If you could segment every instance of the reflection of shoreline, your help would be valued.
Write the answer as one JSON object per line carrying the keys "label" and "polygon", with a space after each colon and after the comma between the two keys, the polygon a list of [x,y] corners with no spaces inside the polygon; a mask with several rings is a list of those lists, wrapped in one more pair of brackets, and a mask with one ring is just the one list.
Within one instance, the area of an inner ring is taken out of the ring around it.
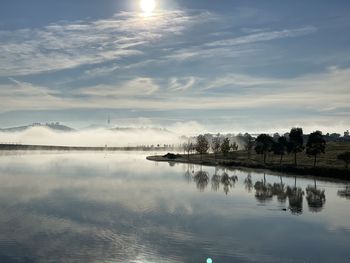
{"label": "reflection of shoreline", "polygon": [[[294,185],[286,185],[283,181],[282,175],[280,178],[280,182],[271,184],[272,183],[267,182],[265,172],[262,179],[258,180],[254,183],[249,172],[243,183],[247,192],[252,193],[254,188],[254,198],[260,203],[267,203],[273,201],[275,197],[279,204],[285,204],[286,208],[280,209],[286,212],[287,208],[292,214],[298,215],[303,213],[303,209],[304,195],[310,212],[316,213],[322,211],[326,201],[325,189],[318,189],[316,178],[313,185],[309,185],[304,189],[300,187],[297,187],[297,177],[294,177]],[[217,167],[214,173],[210,178],[210,174],[201,167],[199,171],[195,172],[193,165],[189,164],[184,177],[188,183],[194,182],[198,190],[202,193],[211,183],[211,191],[218,192],[222,188],[224,193],[227,195],[234,188],[237,181],[238,181],[238,177],[235,175],[230,176],[224,168],[221,173]],[[350,192],[350,187],[345,188]],[[287,206],[287,200],[288,202],[288,209]]]}
{"label": "reflection of shoreline", "polygon": [[158,162],[185,163],[195,164],[197,165],[214,166],[212,167],[220,166],[228,168],[246,168],[268,170],[275,172],[280,172],[292,175],[296,175],[305,177],[316,176],[321,178],[332,179],[339,179],[343,180],[350,181],[350,169],[343,169],[332,167],[310,167],[306,166],[282,165],[273,164],[265,165],[260,163],[252,162],[248,160],[236,160],[232,159],[222,160],[216,160],[211,154],[207,154],[202,160],[198,155],[190,155],[190,159],[187,155],[185,156],[172,154],[171,156],[174,158],[168,158],[167,155],[163,156],[158,155],[154,156],[148,156],[147,160]]}

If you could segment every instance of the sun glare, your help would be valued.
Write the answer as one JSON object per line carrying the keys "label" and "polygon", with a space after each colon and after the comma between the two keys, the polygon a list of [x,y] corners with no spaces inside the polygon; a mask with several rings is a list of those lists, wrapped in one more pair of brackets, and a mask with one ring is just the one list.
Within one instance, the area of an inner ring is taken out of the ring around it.
{"label": "sun glare", "polygon": [[147,15],[151,14],[154,10],[156,6],[156,4],[155,0],[140,0],[140,7],[143,12]]}

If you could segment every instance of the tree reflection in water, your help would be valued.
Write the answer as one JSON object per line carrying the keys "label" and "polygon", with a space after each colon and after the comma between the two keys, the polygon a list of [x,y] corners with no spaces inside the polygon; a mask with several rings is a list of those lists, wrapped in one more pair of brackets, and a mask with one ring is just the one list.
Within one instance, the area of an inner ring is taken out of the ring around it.
{"label": "tree reflection in water", "polygon": [[248,174],[244,181],[245,189],[249,192],[247,193],[251,193],[252,192],[253,184],[252,178],[250,173],[248,173]]}
{"label": "tree reflection in water", "polygon": [[264,172],[264,177],[262,181],[257,181],[254,186],[256,192],[255,193],[255,197],[258,201],[262,203],[272,200],[273,195],[272,188],[271,184],[266,184],[266,177]]}
{"label": "tree reflection in water", "polygon": [[281,203],[285,203],[287,198],[287,190],[282,180],[282,176],[280,176],[280,183],[274,183],[274,185],[272,187],[272,193],[277,196],[277,200]]}
{"label": "tree reflection in water", "polygon": [[211,179],[211,186],[213,191],[217,192],[219,190],[220,186],[221,177],[222,176],[218,175],[218,168],[215,168],[215,172]]}
{"label": "tree reflection in water", "polygon": [[221,183],[223,184],[223,188],[226,195],[227,195],[230,189],[234,187],[235,184],[238,179],[237,175],[236,177],[235,175],[230,177],[228,174],[229,173],[224,172],[221,177]]}
{"label": "tree reflection in water", "polygon": [[340,190],[339,190],[337,194],[338,194],[338,196],[345,198],[350,200],[350,185],[349,185],[344,188],[346,189]]}
{"label": "tree reflection in water", "polygon": [[293,187],[287,186],[287,190],[286,193],[288,197],[289,203],[289,210],[290,210],[292,214],[298,214],[296,215],[302,214],[303,210],[303,197],[305,193],[304,192],[301,187],[296,187],[296,175],[295,178],[295,182]]}
{"label": "tree reflection in water", "polygon": [[316,180],[315,178],[314,181],[314,186],[308,186],[306,189],[306,197],[310,212],[319,212],[322,210],[326,200],[325,195],[325,190],[317,189]]}
{"label": "tree reflection in water", "polygon": [[193,168],[194,170],[194,165],[190,164],[189,165],[188,163],[187,168],[184,174],[184,177],[187,182],[190,183],[192,182],[192,174],[194,173]]}
{"label": "tree reflection in water", "polygon": [[202,167],[201,170],[196,172],[193,178],[195,182],[198,189],[202,192],[204,191],[208,184],[210,179],[209,178],[209,174],[206,172],[202,170]]}
{"label": "tree reflection in water", "polygon": [[[259,203],[263,203],[274,200],[273,199],[275,195],[278,202],[285,204],[288,198],[288,209],[293,214],[299,215],[303,213],[303,202],[305,193],[301,187],[297,187],[297,177],[294,178],[294,185],[288,187],[283,181],[282,176],[280,176],[280,182],[271,184],[267,182],[265,172],[262,180],[253,182],[251,174],[249,172],[243,183],[248,193],[251,193],[253,188],[255,189],[255,198]],[[237,175],[230,176],[225,169],[220,176],[219,172],[219,168],[216,167],[214,173],[210,179],[209,172],[203,171],[201,166],[200,171],[194,172],[194,165],[188,165],[184,175],[185,180],[189,183],[193,181],[196,183],[196,187],[202,192],[207,188],[209,183],[211,182],[211,190],[215,192],[219,191],[221,184],[223,187],[223,191],[227,196],[238,180]],[[325,190],[317,188],[316,180],[314,180],[314,185],[306,187],[306,198],[310,212],[321,212],[324,206],[326,199]],[[343,190],[339,190],[337,195],[350,199],[350,186],[348,186]]]}
{"label": "tree reflection in water", "polygon": [[304,191],[299,187],[292,187],[288,186],[287,189],[287,194],[289,202],[289,207],[290,211],[294,214],[302,214],[303,210],[303,201]]}

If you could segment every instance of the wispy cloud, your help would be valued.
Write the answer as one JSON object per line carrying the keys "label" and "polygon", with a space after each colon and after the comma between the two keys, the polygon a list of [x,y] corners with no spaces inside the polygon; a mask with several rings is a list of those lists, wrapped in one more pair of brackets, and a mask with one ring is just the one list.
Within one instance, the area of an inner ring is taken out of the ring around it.
{"label": "wispy cloud", "polygon": [[181,91],[187,90],[194,86],[194,85],[196,82],[197,81],[195,77],[185,77],[181,78],[173,77],[175,78],[171,78],[169,82],[169,89],[175,91]]}
{"label": "wispy cloud", "polygon": [[[317,28],[313,26],[305,26],[305,27],[293,29],[287,29],[271,31],[272,30],[264,31],[261,29],[257,29],[253,32],[251,28],[250,34],[232,38],[226,38],[219,40],[212,41],[208,40],[207,42],[200,45],[185,48],[175,49],[172,53],[167,55],[167,58],[182,61],[194,59],[224,58],[232,58],[257,53],[257,47],[253,47],[252,44],[260,42],[265,42],[280,39],[298,37],[310,34],[316,32]],[[227,37],[226,34],[218,34],[221,32],[216,32],[215,37]]]}
{"label": "wispy cloud", "polygon": [[83,65],[96,64],[111,61],[117,61],[124,58],[142,55],[144,48],[170,35],[177,34],[181,34],[185,29],[193,24],[199,23],[211,14],[206,12],[191,14],[181,11],[164,11],[149,17],[141,17],[138,13],[122,12],[109,19],[103,19],[96,21],[78,21],[71,23],[61,23],[49,25],[43,28],[31,29],[25,29],[10,31],[0,31],[0,76],[9,76],[34,74],[73,68]]}
{"label": "wispy cloud", "polygon": [[278,83],[279,81],[275,79],[270,78],[266,78],[253,76],[241,74],[228,74],[224,76],[221,76],[209,82],[204,86],[203,90],[216,89],[224,87],[247,87],[262,86],[274,84]]}
{"label": "wispy cloud", "polygon": [[213,47],[224,46],[242,45],[247,44],[278,39],[296,37],[305,35],[313,33],[317,31],[317,28],[313,26],[307,26],[302,28],[292,29],[286,29],[278,31],[267,31],[255,33],[228,39],[216,41],[209,43],[205,44],[205,46]]}
{"label": "wispy cloud", "polygon": [[150,95],[159,90],[159,86],[150,78],[137,78],[126,82],[119,85],[99,85],[80,89],[77,93],[81,95],[84,95],[100,97],[112,97],[127,96],[125,97],[132,96],[137,96],[141,97]]}

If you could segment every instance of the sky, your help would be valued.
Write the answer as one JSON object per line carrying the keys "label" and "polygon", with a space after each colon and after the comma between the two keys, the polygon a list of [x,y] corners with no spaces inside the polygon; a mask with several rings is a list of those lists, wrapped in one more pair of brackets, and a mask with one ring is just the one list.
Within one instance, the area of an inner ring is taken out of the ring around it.
{"label": "sky", "polygon": [[204,132],[284,132],[295,126],[302,126],[307,133],[319,129],[325,132],[342,132],[350,128],[350,1],[328,0],[291,1],[269,0],[264,1],[226,0],[156,0],[156,9],[150,13],[143,13],[138,0],[10,0],[2,0],[0,11],[0,127],[4,128],[37,122],[59,122],[75,128],[106,124],[109,115],[113,126],[152,127],[193,127]]}

